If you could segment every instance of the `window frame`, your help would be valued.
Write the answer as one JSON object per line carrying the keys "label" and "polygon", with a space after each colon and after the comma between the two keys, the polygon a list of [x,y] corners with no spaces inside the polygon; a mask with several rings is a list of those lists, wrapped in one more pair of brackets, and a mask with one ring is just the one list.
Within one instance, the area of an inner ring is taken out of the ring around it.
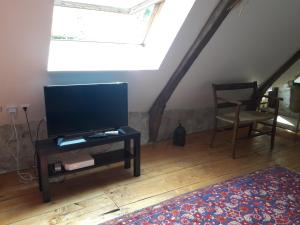
{"label": "window frame", "polygon": [[98,5],[86,3],[75,2],[68,0],[55,0],[54,2],[54,6],[72,8],[85,10],[89,10],[105,12],[114,13],[119,13],[128,15],[132,15],[141,11],[150,6],[154,5],[154,7],[150,18],[146,26],[145,32],[143,37],[141,43],[118,42],[108,42],[92,40],[86,40],[62,39],[58,39],[52,38],[55,36],[51,34],[51,41],[66,41],[89,42],[101,43],[122,44],[132,44],[139,45],[143,47],[146,45],[146,40],[152,25],[155,19],[159,13],[162,7],[165,0],[145,0],[142,2],[130,8],[126,8],[114,7],[102,5]]}

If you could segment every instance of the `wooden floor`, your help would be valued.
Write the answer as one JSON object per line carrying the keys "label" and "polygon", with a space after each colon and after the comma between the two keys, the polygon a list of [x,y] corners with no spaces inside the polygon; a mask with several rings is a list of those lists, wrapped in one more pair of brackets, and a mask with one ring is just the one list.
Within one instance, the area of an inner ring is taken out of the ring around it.
{"label": "wooden floor", "polygon": [[43,204],[36,183],[26,184],[20,184],[15,173],[0,175],[0,224],[96,224],[115,217],[162,201],[192,190],[207,186],[234,177],[242,175],[277,164],[300,172],[300,139],[296,142],[291,134],[281,130],[277,136],[275,148],[272,154],[269,153],[269,137],[263,136],[253,139],[248,139],[238,142],[238,160],[231,159],[230,142],[230,133],[218,134],[215,148],[211,149],[208,147],[210,132],[189,135],[187,139],[187,145],[183,148],[174,146],[168,141],[142,147],[142,173],[140,177],[136,178],[132,176],[132,170],[124,170],[122,164],[116,164],[98,169],[93,171],[93,173],[76,175],[68,178],[60,183],[51,183],[52,202]]}

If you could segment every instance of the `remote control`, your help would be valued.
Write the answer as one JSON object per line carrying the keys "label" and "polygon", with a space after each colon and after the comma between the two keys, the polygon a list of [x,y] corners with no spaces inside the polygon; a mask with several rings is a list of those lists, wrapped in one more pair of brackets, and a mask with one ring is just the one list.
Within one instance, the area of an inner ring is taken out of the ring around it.
{"label": "remote control", "polygon": [[120,133],[117,131],[106,131],[105,134],[108,135],[117,135]]}

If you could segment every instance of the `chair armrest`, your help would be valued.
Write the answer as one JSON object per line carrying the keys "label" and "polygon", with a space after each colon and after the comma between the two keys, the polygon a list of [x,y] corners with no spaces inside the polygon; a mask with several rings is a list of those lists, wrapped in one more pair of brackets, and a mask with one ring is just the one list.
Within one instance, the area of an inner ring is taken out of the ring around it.
{"label": "chair armrest", "polygon": [[274,110],[274,114],[277,118],[279,110],[279,101],[283,101],[283,98],[272,96],[266,95],[261,96],[267,98],[270,100],[275,101],[275,105],[272,106],[268,105],[269,108],[273,108]]}
{"label": "chair armrest", "polygon": [[234,106],[235,108],[235,123],[237,123],[238,125],[239,121],[239,117],[240,111],[242,104],[242,102],[233,100],[229,100],[225,98],[221,97],[218,97],[215,99],[220,100],[226,103],[230,103],[236,105]]}
{"label": "chair armrest", "polygon": [[219,100],[230,103],[238,105],[242,105],[242,102],[233,100],[229,100],[222,97],[217,97],[217,100]]}

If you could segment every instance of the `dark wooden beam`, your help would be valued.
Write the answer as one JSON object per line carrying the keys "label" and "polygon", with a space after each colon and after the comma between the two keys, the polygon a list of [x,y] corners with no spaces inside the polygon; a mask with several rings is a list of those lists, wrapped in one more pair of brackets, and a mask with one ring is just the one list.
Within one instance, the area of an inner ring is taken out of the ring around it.
{"label": "dark wooden beam", "polygon": [[300,48],[296,53],[291,56],[282,66],[277,69],[273,75],[272,75],[265,81],[259,86],[258,91],[259,97],[261,98],[272,85],[275,81],[281,77],[290,67],[300,59]]}
{"label": "dark wooden beam", "polygon": [[234,6],[242,0],[220,0],[219,2],[211,14],[192,45],[187,52],[180,63],[167,83],[151,107],[149,111],[149,141],[151,142],[156,141],[163,113],[167,102],[176,88],[179,83],[191,66],[195,60],[201,52],[217,30],[229,13]]}

